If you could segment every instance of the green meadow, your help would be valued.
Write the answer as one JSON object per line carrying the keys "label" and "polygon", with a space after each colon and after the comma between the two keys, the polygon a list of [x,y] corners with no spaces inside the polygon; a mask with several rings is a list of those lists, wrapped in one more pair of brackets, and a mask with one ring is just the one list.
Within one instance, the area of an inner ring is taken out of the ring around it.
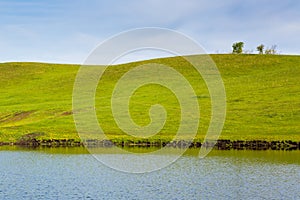
{"label": "green meadow", "polygon": [[[241,140],[287,140],[300,141],[300,56],[276,55],[243,55],[226,54],[222,55],[210,55],[219,70],[223,80],[226,91],[227,106],[226,119],[220,139]],[[71,139],[80,140],[75,127],[72,108],[72,97],[74,81],[80,66],[76,65],[36,63],[14,63],[0,63],[0,142],[14,142],[19,140],[25,135],[35,133],[39,139]],[[211,99],[205,83],[193,68],[182,57],[171,57],[111,66],[104,72],[104,76],[99,82],[95,98],[95,107],[99,124],[109,138],[116,140],[135,140],[139,139],[123,132],[116,123],[111,111],[111,98],[115,84],[128,70],[140,65],[150,63],[158,63],[173,67],[187,79],[195,91],[196,96],[192,97],[198,100],[200,107],[200,120],[196,140],[203,140],[211,118]],[[154,140],[158,139],[171,140],[176,132],[180,123],[180,107],[175,95],[165,87],[155,84],[148,84],[136,90],[130,100],[129,107],[132,120],[140,126],[146,126],[151,122],[149,115],[149,108],[155,104],[161,104],[167,112],[167,118],[164,126],[158,134],[149,138]]]}

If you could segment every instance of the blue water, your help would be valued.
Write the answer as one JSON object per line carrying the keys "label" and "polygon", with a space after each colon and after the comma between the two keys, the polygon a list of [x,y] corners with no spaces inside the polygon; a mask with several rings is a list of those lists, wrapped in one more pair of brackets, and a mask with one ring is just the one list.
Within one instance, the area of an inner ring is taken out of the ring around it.
{"label": "blue water", "polygon": [[0,199],[300,199],[300,152],[291,152],[269,151],[265,152],[239,151],[221,151],[213,152],[203,160],[192,154],[183,156],[178,161],[167,167],[155,172],[140,174],[130,174],[117,171],[105,166],[89,154],[77,152],[78,153],[58,152],[53,153],[43,151],[1,150],[0,155]]}

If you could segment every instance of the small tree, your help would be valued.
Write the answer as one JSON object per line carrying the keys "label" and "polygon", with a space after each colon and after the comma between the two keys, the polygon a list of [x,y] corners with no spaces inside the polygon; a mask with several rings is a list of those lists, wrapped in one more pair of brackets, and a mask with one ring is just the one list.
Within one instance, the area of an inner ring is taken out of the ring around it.
{"label": "small tree", "polygon": [[258,54],[263,54],[264,52],[264,45],[262,44],[258,46],[257,47],[257,51],[260,53]]}
{"label": "small tree", "polygon": [[232,53],[239,54],[241,54],[243,51],[244,43],[242,42],[237,42],[232,45],[233,50]]}
{"label": "small tree", "polygon": [[277,49],[277,45],[272,45],[271,48],[269,48],[265,50],[265,54],[276,54],[277,52],[276,47]]}

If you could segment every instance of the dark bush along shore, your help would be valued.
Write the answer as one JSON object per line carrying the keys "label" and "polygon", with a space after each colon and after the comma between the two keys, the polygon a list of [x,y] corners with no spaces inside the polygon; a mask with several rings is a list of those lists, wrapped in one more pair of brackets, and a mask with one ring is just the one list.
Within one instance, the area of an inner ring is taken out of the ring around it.
{"label": "dark bush along shore", "polygon": [[[81,146],[94,147],[111,147],[115,145],[119,147],[161,147],[184,148],[188,147],[191,148],[199,148],[203,146],[208,147],[213,146],[213,143],[208,142],[204,143],[198,141],[192,142],[188,142],[183,140],[177,141],[172,141],[154,140],[156,141],[140,140],[134,141],[128,140],[124,141],[104,140],[93,140],[77,141],[73,139],[56,139],[40,140],[35,138],[31,138],[26,140],[20,140],[16,142],[0,142],[0,146],[11,145],[33,147],[77,147]],[[214,145],[214,149],[223,150],[228,150],[232,149],[237,150],[300,150],[300,142],[296,142],[288,140],[282,141],[270,141],[256,140],[246,141],[238,140],[234,141],[228,140],[218,140],[216,144]]]}

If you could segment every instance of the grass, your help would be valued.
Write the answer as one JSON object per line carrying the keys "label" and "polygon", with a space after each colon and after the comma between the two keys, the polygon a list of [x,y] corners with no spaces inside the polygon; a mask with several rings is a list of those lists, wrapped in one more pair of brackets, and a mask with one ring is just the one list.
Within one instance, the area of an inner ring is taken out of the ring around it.
{"label": "grass", "polygon": [[[300,141],[300,84],[299,80],[300,74],[300,56],[272,55],[229,55],[211,55],[220,71],[225,86],[227,98],[227,115],[223,131],[220,138],[234,140],[289,140]],[[0,68],[0,141],[11,142],[19,140],[22,136],[32,133],[41,133],[39,139],[71,139],[80,140],[76,130],[72,114],[72,95],[75,78],[80,66],[76,65],[67,65],[36,63],[1,63]],[[201,108],[201,118],[196,139],[202,140],[206,133],[210,119],[211,110],[209,94],[206,86],[203,80],[199,80],[197,73],[180,57],[138,62],[114,66],[105,71],[105,75],[99,82],[96,95],[96,111],[99,123],[107,135],[114,140],[143,140],[139,138],[135,138],[122,132],[115,122],[110,109],[110,98],[117,80],[127,71],[139,65],[153,62],[171,66],[185,76],[195,90],[197,99]],[[178,101],[173,93],[164,87],[154,84],[150,84],[140,88],[135,92],[130,100],[130,113],[134,122],[143,126],[147,125],[150,121],[148,112],[151,105],[159,103],[164,106],[167,111],[167,120],[162,130],[156,135],[150,138],[150,140],[162,139],[167,141],[171,139],[177,131],[180,120],[180,109]]]}

